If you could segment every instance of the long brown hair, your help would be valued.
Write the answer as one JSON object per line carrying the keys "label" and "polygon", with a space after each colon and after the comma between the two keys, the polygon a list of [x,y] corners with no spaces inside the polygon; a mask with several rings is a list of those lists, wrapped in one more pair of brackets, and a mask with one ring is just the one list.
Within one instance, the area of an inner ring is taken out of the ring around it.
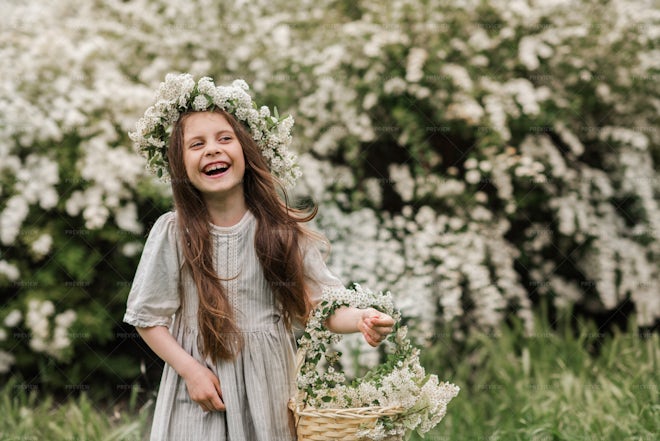
{"label": "long brown hair", "polygon": [[[246,166],[243,182],[246,204],[257,220],[257,226],[254,244],[264,275],[281,306],[286,326],[290,327],[294,320],[305,321],[311,306],[309,302],[304,281],[303,260],[300,244],[302,236],[316,236],[301,224],[314,218],[317,212],[317,206],[305,211],[289,207],[285,190],[269,171],[267,164],[258,147],[247,129],[230,114],[220,109],[214,109],[231,125],[242,148]],[[215,359],[232,359],[242,346],[239,330],[226,292],[214,267],[213,256],[213,243],[210,230],[211,218],[201,193],[190,183],[183,160],[183,138],[186,119],[192,112],[181,114],[173,128],[168,149],[168,157],[174,201],[184,258],[183,269],[191,275],[197,290],[199,299],[198,320],[203,344],[202,353]]]}

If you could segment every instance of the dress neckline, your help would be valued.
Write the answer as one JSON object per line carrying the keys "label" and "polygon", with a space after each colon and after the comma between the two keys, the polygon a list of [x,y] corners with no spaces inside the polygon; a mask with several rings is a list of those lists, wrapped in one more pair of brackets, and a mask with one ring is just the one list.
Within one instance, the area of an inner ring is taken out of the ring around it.
{"label": "dress neckline", "polygon": [[254,218],[253,214],[248,209],[239,221],[235,224],[231,226],[219,226],[209,222],[211,233],[219,235],[233,235],[238,234],[245,230]]}

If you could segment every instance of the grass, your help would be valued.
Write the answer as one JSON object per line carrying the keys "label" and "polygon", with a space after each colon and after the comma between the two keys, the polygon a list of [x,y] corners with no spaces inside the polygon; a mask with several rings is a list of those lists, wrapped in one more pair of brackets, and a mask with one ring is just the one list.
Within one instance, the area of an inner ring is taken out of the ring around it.
{"label": "grass", "polygon": [[[446,417],[435,430],[427,434],[424,439],[432,441],[560,440],[581,441],[660,441],[660,337],[656,334],[640,334],[634,329],[603,336],[593,324],[583,324],[575,331],[568,327],[558,330],[539,320],[535,334],[525,338],[517,327],[503,329],[499,335],[473,335],[458,349],[440,342],[423,351],[423,361],[428,370],[462,387],[459,396],[450,403]],[[138,408],[136,389],[121,411],[102,409],[84,395],[56,404],[54,399],[26,389],[17,380],[0,387],[0,441],[84,441],[143,440],[147,435],[151,405]]]}
{"label": "grass", "polygon": [[559,331],[550,329],[549,325],[540,320],[533,336],[523,337],[521,329],[503,329],[500,335],[474,335],[459,352],[441,344],[423,352],[426,369],[462,387],[460,395],[449,404],[447,416],[436,429],[426,434],[424,439],[433,441],[464,440],[494,441],[498,440],[569,441],[653,441],[660,440],[660,338],[657,333],[639,333],[634,329],[605,336],[592,324],[582,324],[576,332],[567,327]]}
{"label": "grass", "polygon": [[52,396],[41,396],[36,390],[32,390],[16,380],[12,380],[3,386],[0,392],[0,441],[139,441],[144,439],[145,426],[149,415],[150,403],[142,408],[137,407],[137,387],[133,391],[130,398],[120,411],[117,407],[111,410],[99,408],[84,393],[75,398],[70,398],[63,403],[56,403]]}

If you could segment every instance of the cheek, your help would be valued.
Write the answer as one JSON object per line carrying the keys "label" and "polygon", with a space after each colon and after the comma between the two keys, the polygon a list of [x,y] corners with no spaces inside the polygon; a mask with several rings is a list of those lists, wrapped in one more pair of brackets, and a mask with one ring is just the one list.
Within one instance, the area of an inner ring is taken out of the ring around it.
{"label": "cheek", "polygon": [[239,145],[234,155],[235,160],[234,161],[234,165],[241,170],[243,174],[246,168],[246,162],[243,150],[241,146]]}
{"label": "cheek", "polygon": [[191,172],[196,170],[197,166],[197,162],[195,157],[194,156],[194,155],[189,152],[184,152],[183,157],[184,166],[187,174],[190,175]]}

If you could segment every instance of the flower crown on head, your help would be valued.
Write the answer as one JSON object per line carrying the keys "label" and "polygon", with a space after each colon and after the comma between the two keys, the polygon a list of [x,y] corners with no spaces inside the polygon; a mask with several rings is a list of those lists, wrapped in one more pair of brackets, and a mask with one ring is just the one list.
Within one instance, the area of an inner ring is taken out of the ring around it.
{"label": "flower crown on head", "polygon": [[245,81],[237,79],[228,86],[216,86],[210,77],[202,77],[196,83],[191,74],[168,74],[156,93],[155,102],[136,123],[135,131],[128,133],[138,151],[148,159],[148,167],[160,177],[169,177],[169,166],[167,158],[168,143],[172,127],[182,114],[189,111],[203,111],[221,109],[231,114],[248,128],[269,166],[271,173],[287,187],[292,187],[297,179],[302,173],[296,161],[296,155],[287,149],[292,140],[290,132],[294,122],[292,116],[280,117],[275,107],[272,116],[269,108],[265,106],[259,108],[248,93],[249,87]]}

